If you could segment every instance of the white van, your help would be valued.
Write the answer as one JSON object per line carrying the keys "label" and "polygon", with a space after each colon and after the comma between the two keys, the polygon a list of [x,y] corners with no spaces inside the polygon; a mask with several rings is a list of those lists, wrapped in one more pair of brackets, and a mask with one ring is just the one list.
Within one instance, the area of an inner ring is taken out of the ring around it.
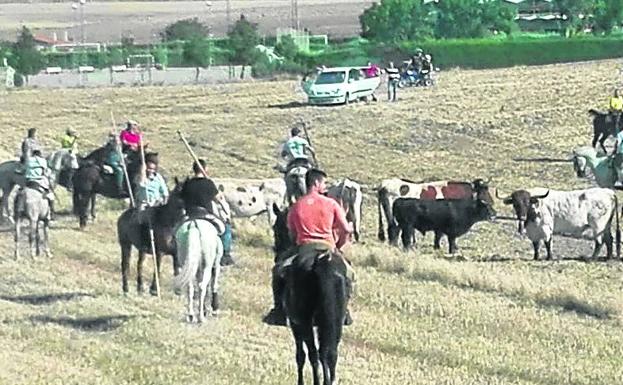
{"label": "white van", "polygon": [[310,81],[304,82],[303,88],[308,96],[308,100],[309,104],[315,105],[348,103],[356,100],[365,98],[371,95],[380,84],[380,76],[369,77],[365,77],[365,67],[335,67],[331,68],[325,68],[317,74],[316,78]]}

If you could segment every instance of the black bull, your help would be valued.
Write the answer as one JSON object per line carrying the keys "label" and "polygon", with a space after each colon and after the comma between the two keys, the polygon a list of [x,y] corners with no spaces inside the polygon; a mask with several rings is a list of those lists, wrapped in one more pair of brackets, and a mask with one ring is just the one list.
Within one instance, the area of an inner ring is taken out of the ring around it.
{"label": "black bull", "polygon": [[[468,232],[472,225],[480,221],[495,219],[496,212],[490,204],[479,199],[433,200],[421,200],[413,198],[400,198],[395,201],[392,207],[394,216],[399,228],[402,232],[402,240],[404,248],[411,248],[415,229],[424,234],[428,231],[435,231],[434,249],[439,249],[441,236],[447,235],[449,243],[449,253],[453,253],[457,251],[456,238]],[[395,242],[399,231],[391,231],[390,236],[390,242]]]}

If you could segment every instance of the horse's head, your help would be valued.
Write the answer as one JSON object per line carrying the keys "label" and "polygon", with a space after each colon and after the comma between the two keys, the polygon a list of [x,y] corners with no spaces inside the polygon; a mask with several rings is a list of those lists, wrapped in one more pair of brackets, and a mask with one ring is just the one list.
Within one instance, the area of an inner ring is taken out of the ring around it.
{"label": "horse's head", "polygon": [[177,177],[174,177],[175,185],[169,195],[166,205],[163,206],[159,213],[159,217],[165,222],[170,224],[175,223],[185,216],[185,207],[181,192],[184,183],[179,181]]}
{"label": "horse's head", "polygon": [[280,210],[278,206],[274,202],[272,209],[276,217],[275,223],[273,225],[274,241],[274,245],[273,249],[277,255],[285,251],[293,245],[292,239],[290,237],[289,231],[287,225],[287,221],[288,209]]}

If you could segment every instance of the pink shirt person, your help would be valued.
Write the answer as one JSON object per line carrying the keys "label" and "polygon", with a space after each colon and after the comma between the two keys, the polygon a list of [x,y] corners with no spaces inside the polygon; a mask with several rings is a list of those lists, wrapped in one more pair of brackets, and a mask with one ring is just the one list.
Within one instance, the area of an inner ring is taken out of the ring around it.
{"label": "pink shirt person", "polygon": [[135,132],[127,129],[122,131],[120,135],[120,139],[123,145],[127,146],[134,150],[138,149],[140,142],[141,144],[142,138],[142,134],[139,132]]}

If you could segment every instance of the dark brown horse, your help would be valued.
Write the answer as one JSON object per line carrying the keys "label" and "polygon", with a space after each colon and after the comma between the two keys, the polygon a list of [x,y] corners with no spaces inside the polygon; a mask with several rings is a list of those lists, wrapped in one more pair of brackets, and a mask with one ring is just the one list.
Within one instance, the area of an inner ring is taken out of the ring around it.
{"label": "dark brown horse", "polygon": [[[73,210],[75,215],[79,217],[80,228],[84,228],[87,223],[89,203],[90,203],[90,211],[92,219],[95,219],[95,211],[96,195],[99,194],[110,198],[121,199],[128,198],[127,184],[124,182],[124,191],[120,195],[113,175],[104,173],[104,158],[102,149],[97,149],[83,160],[79,169],[75,171],[72,179],[73,189]],[[141,164],[140,155],[135,152],[130,152],[127,157],[126,163],[129,178],[132,183],[132,191],[136,191],[136,187],[134,181]],[[155,161],[157,164],[157,153],[150,153],[146,155],[146,161]]]}
{"label": "dark brown horse", "polygon": [[[304,385],[303,372],[306,356],[303,345],[306,345],[309,359],[312,369],[314,385],[320,384],[320,364],[322,368],[324,385],[334,384],[338,354],[338,348],[341,338],[347,303],[349,297],[345,266],[341,261],[342,257],[330,254],[311,257],[297,256],[284,272],[286,283],[284,306],[295,341],[298,373],[298,385]],[[278,255],[292,246],[287,227],[287,211],[280,211],[275,204],[273,208],[277,218],[273,227],[275,240],[274,250]],[[318,347],[314,333],[314,325],[317,325]]]}
{"label": "dark brown horse", "polygon": [[[153,227],[156,253],[156,259],[158,276],[160,276],[160,267],[162,255],[168,254],[172,256],[174,272],[176,276],[179,269],[174,238],[175,228],[184,216],[184,204],[180,195],[182,184],[176,179],[176,185],[169,197],[167,204],[159,207],[147,208],[148,212]],[[133,207],[123,212],[117,222],[117,231],[118,241],[121,248],[122,287],[125,294],[129,291],[128,282],[128,274],[132,248],[134,246],[139,252],[137,268],[137,289],[138,293],[143,293],[142,266],[146,254],[152,253],[148,227],[138,223],[138,210]],[[155,274],[150,289],[151,294],[155,294]]]}
{"label": "dark brown horse", "polygon": [[608,153],[605,147],[605,140],[610,136],[615,136],[623,123],[623,119],[619,119],[619,128],[615,127],[615,118],[607,112],[598,111],[594,109],[589,109],[589,114],[593,116],[593,134],[592,147],[595,148],[598,141],[604,153]]}

